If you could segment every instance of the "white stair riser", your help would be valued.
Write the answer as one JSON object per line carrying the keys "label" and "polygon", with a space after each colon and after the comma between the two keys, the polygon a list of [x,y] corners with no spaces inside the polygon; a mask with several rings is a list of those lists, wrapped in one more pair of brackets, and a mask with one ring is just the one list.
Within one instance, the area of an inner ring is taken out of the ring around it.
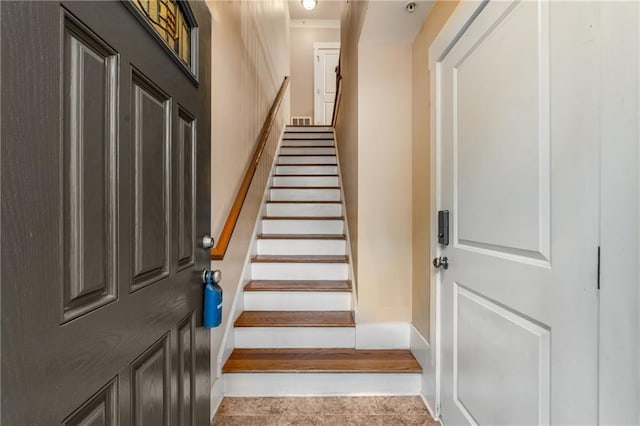
{"label": "white stair riser", "polygon": [[240,348],[355,348],[355,327],[238,327],[234,329],[235,336],[235,347]]}
{"label": "white stair riser", "polygon": [[339,180],[337,176],[278,176],[273,178],[272,183],[273,186],[303,186],[307,187],[328,186],[339,186]]}
{"label": "white stair riser", "polygon": [[278,165],[289,164],[336,164],[336,156],[278,156]]}
{"label": "white stair riser", "polygon": [[262,220],[262,234],[331,234],[342,235],[344,232],[344,221],[339,219],[335,220],[310,220],[298,219],[294,220],[280,219],[273,220],[267,219]]}
{"label": "white stair riser", "polygon": [[340,201],[341,194],[339,189],[290,189],[272,188],[270,191],[270,200],[273,201]]}
{"label": "white stair riser", "polygon": [[292,292],[258,291],[246,291],[244,294],[244,309],[248,311],[346,311],[351,310],[351,292]]}
{"label": "white stair riser", "polygon": [[309,166],[292,165],[288,166],[276,166],[276,174],[296,175],[299,174],[337,174],[337,166],[333,165],[315,166]]}
{"label": "white stair riser", "polygon": [[285,143],[287,139],[333,139],[333,134],[330,132],[286,132],[284,135]]}
{"label": "white stair riser", "polygon": [[312,203],[307,204],[299,203],[268,203],[266,211],[268,216],[292,216],[296,217],[305,216],[310,216],[321,217],[325,216],[334,217],[342,215],[342,204],[336,203],[326,203],[328,204]]}
{"label": "white stair riser", "polygon": [[348,280],[348,263],[267,263],[257,262],[251,264],[251,276],[253,280]]}
{"label": "white stair riser", "polygon": [[283,147],[335,147],[334,140],[284,140],[282,143]]}
{"label": "white stair riser", "polygon": [[319,132],[332,132],[333,128],[330,126],[312,126],[314,127],[308,126],[286,126],[285,134],[292,132],[306,132],[310,133]]}
{"label": "white stair riser", "polygon": [[284,155],[294,154],[298,155],[302,154],[307,155],[327,155],[325,154],[336,155],[336,150],[332,147],[298,147],[294,148],[290,147],[282,147],[279,154]]}
{"label": "white stair riser", "polygon": [[364,395],[418,395],[421,390],[422,375],[418,373],[231,373],[227,373],[223,375],[225,396],[233,397],[254,396],[333,396]]}
{"label": "white stair riser", "polygon": [[274,239],[259,239],[257,242],[257,253],[261,255],[346,255],[346,240],[311,240],[300,240],[284,239],[280,240]]}

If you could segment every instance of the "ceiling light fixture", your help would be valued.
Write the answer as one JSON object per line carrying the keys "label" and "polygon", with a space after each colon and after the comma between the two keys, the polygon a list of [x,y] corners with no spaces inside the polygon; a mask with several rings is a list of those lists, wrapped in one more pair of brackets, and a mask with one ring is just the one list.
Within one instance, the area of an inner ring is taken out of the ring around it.
{"label": "ceiling light fixture", "polygon": [[304,9],[309,10],[309,11],[314,9],[315,8],[317,4],[317,0],[301,0],[301,3],[304,8]]}

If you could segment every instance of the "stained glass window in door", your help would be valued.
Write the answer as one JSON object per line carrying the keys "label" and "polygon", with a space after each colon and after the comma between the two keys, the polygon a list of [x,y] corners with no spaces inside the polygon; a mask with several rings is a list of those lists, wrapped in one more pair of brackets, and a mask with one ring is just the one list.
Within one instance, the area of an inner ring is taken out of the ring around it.
{"label": "stained glass window in door", "polygon": [[183,8],[182,2],[171,0],[132,0],[132,2],[142,13],[147,18],[151,25],[160,36],[176,54],[187,66],[191,67],[191,37],[193,27],[185,15]]}

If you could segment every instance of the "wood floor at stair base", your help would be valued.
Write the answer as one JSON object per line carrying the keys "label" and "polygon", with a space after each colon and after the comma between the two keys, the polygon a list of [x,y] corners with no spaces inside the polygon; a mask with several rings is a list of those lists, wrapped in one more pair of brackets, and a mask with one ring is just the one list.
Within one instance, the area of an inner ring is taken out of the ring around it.
{"label": "wood floor at stair base", "polygon": [[228,373],[223,375],[225,396],[237,397],[258,396],[343,396],[366,395],[419,395],[421,390],[422,375],[417,373],[379,373],[373,374],[351,373]]}

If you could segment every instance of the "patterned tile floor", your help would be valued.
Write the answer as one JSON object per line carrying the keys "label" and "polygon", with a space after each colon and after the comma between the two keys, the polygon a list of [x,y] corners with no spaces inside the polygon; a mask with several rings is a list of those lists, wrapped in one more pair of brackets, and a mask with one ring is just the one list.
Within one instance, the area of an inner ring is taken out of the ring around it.
{"label": "patterned tile floor", "polygon": [[381,397],[301,397],[279,398],[224,398],[211,425],[219,426],[245,426],[258,425],[263,426],[306,425],[310,426],[321,425],[341,426],[346,425],[384,426],[409,425],[423,425],[434,426],[439,425],[429,414],[421,398],[414,396],[403,396]]}

